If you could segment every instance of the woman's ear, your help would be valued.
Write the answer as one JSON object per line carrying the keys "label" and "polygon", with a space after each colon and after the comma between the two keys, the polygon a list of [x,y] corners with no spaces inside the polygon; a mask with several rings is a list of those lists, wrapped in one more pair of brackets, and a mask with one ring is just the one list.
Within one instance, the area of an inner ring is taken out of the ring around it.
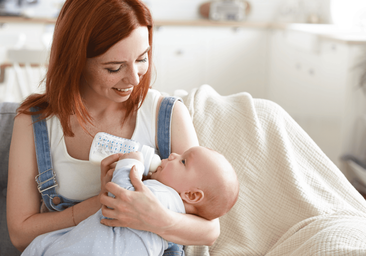
{"label": "woman's ear", "polygon": [[202,201],[204,197],[204,193],[202,190],[198,189],[193,189],[188,191],[182,192],[181,191],[180,195],[183,201],[190,204],[196,204]]}

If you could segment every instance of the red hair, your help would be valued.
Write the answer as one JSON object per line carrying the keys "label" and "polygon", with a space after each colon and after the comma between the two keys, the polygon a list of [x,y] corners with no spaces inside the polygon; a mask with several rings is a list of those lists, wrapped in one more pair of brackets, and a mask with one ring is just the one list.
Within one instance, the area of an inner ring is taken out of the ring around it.
{"label": "red hair", "polygon": [[56,23],[48,69],[45,79],[46,85],[46,90],[44,94],[34,94],[29,96],[18,109],[19,113],[30,114],[29,108],[38,106],[43,119],[55,115],[59,118],[65,135],[74,136],[70,124],[70,116],[75,114],[80,124],[84,129],[87,122],[92,123],[92,119],[83,103],[79,88],[82,72],[86,63],[86,59],[96,57],[104,53],[115,44],[121,40],[128,37],[133,30],[140,26],[148,27],[150,48],[148,55],[150,62],[149,68],[141,80],[139,85],[135,87],[130,97],[125,103],[126,115],[124,120],[140,107],[150,87],[151,73],[153,24],[150,12],[144,4],[137,0],[67,0],[62,8]]}

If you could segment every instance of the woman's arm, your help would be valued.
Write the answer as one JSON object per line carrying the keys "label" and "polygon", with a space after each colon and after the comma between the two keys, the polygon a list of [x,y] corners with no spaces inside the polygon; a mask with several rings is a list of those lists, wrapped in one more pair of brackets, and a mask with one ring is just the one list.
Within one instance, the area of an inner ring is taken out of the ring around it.
{"label": "woman's arm", "polygon": [[[103,206],[103,215],[115,220],[103,220],[102,223],[109,226],[125,226],[137,229],[150,231],[160,235],[165,239],[172,242],[188,245],[212,245],[218,237],[220,233],[219,221],[215,220],[209,221],[193,215],[176,213],[165,208],[160,204],[148,188],[144,186],[141,181],[133,176],[133,172],[131,170],[131,181],[134,186],[137,193],[125,190],[112,183],[108,183],[105,188],[117,197],[115,198],[101,197],[101,203],[107,206]],[[176,102],[173,110],[172,127],[172,151],[181,154],[188,149],[198,145],[198,139],[189,114],[187,109],[182,102]]]}
{"label": "woman's arm", "polygon": [[[179,244],[192,245],[212,245],[218,237],[220,233],[219,219],[209,221],[200,217],[188,214],[181,214],[164,209],[167,216],[161,219],[167,221],[165,226],[163,225],[161,230],[157,230],[157,233],[165,239]],[[199,145],[198,138],[189,113],[188,110],[182,102],[176,101],[173,111],[171,134],[172,152],[182,154],[190,148]]]}
{"label": "woman's arm", "polygon": [[188,110],[182,102],[178,101],[174,104],[172,120],[171,129],[171,136],[172,152],[179,154],[183,154],[187,150],[192,147],[199,145],[197,135],[195,130]]}
{"label": "woman's arm", "polygon": [[126,227],[153,232],[167,240],[175,243],[187,245],[212,245],[218,237],[220,233],[220,228],[218,219],[209,221],[194,215],[177,213],[167,209],[158,202],[153,194],[141,181],[138,177],[137,171],[133,168],[130,173],[131,183],[135,186],[135,191],[130,191],[120,187],[116,184],[111,182],[106,185],[107,190],[117,197],[114,198],[106,196],[100,197],[103,205],[102,210],[103,216],[107,217],[112,219],[102,219],[101,223],[108,226],[115,227]]}
{"label": "woman's arm", "polygon": [[[56,212],[40,213],[41,196],[37,189],[37,184],[34,177],[38,174],[31,116],[21,114],[15,118],[9,157],[8,183],[7,194],[7,220],[10,238],[15,247],[21,251],[37,236],[44,233],[72,226],[74,225],[71,208],[65,210],[61,212]],[[76,224],[97,211],[101,207],[99,197],[96,196],[81,203],[73,207],[74,217]]]}

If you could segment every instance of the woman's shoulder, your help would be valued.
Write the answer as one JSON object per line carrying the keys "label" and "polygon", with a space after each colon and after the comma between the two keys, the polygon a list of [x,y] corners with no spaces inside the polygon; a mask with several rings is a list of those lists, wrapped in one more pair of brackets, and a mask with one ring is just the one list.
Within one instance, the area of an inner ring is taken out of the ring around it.
{"label": "woman's shoulder", "polygon": [[31,115],[26,114],[22,113],[18,113],[20,114],[17,114],[14,120],[14,128],[21,128],[26,129],[32,125],[32,119]]}
{"label": "woman's shoulder", "polygon": [[12,143],[11,149],[14,149],[13,154],[20,154],[21,150],[25,148],[29,149],[30,147],[34,147],[33,136],[33,122],[31,116],[27,114],[21,113],[15,117],[14,122],[12,134],[12,140],[11,145]]}

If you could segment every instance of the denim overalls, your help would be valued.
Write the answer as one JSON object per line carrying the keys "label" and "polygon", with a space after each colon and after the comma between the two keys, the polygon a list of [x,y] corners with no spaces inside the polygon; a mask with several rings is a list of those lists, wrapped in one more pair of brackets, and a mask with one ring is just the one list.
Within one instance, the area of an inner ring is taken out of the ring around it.
{"label": "denim overalls", "polygon": [[[39,174],[35,178],[38,190],[41,193],[43,202],[49,211],[61,211],[80,202],[81,201],[68,199],[56,193],[55,189],[58,185],[56,178],[56,175],[53,169],[51,157],[49,141],[46,120],[39,121],[40,114],[36,115],[32,115],[35,145],[38,169]],[[173,107],[178,98],[172,97],[165,97],[161,103],[158,114],[158,127],[157,138],[160,157],[163,159],[168,158],[171,152],[171,120]],[[164,251],[164,256],[183,256],[184,254],[183,246],[168,242],[169,247]],[[38,108],[31,108],[31,112],[36,112]]]}

